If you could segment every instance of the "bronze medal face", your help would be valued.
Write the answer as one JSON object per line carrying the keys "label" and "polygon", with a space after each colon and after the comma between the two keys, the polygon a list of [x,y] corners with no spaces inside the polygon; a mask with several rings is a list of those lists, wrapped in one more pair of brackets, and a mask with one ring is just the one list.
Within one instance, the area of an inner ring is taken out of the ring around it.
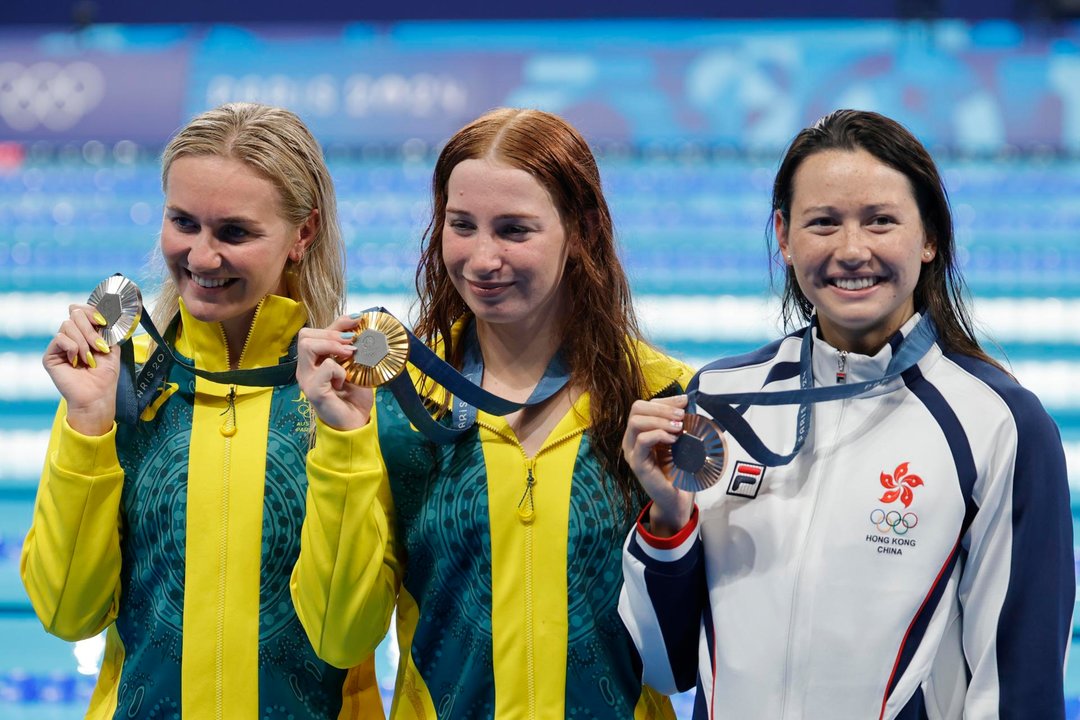
{"label": "bronze medal face", "polygon": [[686,491],[697,492],[709,488],[723,477],[726,464],[727,449],[724,437],[715,423],[702,415],[688,413],[684,418],[683,433],[673,445],[658,445],[656,452],[661,468],[675,487]]}
{"label": "bronze medal face", "polygon": [[395,379],[405,369],[409,348],[409,338],[404,326],[390,314],[376,311],[362,313],[358,320],[353,341],[355,349],[353,357],[343,362],[347,380],[354,384],[366,387],[377,387]]}
{"label": "bronze medal face", "polygon": [[93,307],[106,318],[107,324],[98,330],[102,337],[110,346],[119,344],[129,339],[134,333],[142,316],[143,304],[140,290],[134,282],[118,274],[105,279],[93,291],[86,302]]}

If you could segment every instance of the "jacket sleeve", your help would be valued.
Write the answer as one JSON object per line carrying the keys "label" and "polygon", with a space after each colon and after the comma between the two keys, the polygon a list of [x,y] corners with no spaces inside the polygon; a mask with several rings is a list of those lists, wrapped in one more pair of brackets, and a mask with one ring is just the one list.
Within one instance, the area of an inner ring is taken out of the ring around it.
{"label": "jacket sleeve", "polygon": [[[678,534],[669,538],[658,538],[650,534],[640,519],[624,544],[623,559],[624,584],[619,601],[620,616],[635,644],[643,664],[643,681],[665,695],[694,688],[699,667],[699,641],[706,629],[703,624],[708,601],[705,576],[703,547],[697,531],[698,511],[695,506],[690,521]],[[640,517],[647,517],[648,506]]]}
{"label": "jacket sleeve", "polygon": [[310,451],[307,462],[308,484],[306,514],[301,535],[301,550],[291,578],[291,591],[295,609],[317,654],[328,663],[343,668],[361,663],[375,650],[389,628],[403,569],[395,554],[393,511],[388,476],[378,448],[377,418],[375,413],[364,428],[342,433],[318,421],[315,447]]}
{"label": "jacket sleeve", "polygon": [[1072,520],[1064,453],[1057,427],[1035,398],[1024,390],[1020,397],[1004,396],[1015,418],[1015,426],[996,439],[996,456],[988,470],[988,477],[976,485],[974,514],[966,544],[968,553],[959,592],[963,610],[963,648],[971,674],[965,702],[965,717],[1037,718],[1065,718],[1063,679],[1067,651],[1071,638],[1075,589]]}
{"label": "jacket sleeve", "polygon": [[124,475],[118,460],[114,425],[106,435],[95,437],[81,435],[66,423],[66,404],[61,402],[52,430],[34,508],[32,524],[23,545],[20,562],[20,573],[31,603],[46,631],[69,641],[91,638],[116,619],[120,597],[120,506]]}

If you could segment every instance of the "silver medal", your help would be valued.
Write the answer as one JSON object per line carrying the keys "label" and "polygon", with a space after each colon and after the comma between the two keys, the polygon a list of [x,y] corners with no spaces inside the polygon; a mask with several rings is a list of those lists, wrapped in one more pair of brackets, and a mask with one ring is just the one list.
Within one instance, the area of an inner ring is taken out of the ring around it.
{"label": "silver medal", "polygon": [[129,339],[134,333],[142,316],[143,304],[141,293],[137,285],[132,281],[121,275],[117,274],[104,279],[92,292],[86,303],[94,307],[106,319],[107,325],[97,329],[105,341],[110,346],[119,344]]}

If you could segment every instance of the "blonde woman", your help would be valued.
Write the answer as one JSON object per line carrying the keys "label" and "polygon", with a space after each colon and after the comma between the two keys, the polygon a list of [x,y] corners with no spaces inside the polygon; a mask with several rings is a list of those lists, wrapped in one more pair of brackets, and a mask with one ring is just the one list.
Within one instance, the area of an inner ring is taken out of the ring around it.
{"label": "blonde woman", "polygon": [[[86,717],[306,718],[373,717],[382,713],[370,663],[350,671],[333,669],[315,656],[293,611],[287,580],[298,550],[306,484],[304,461],[310,431],[307,407],[294,380],[275,387],[252,387],[195,376],[180,363],[174,363],[136,423],[116,423],[120,353],[98,334],[104,318],[89,305],[74,305],[46,350],[42,362],[62,396],[22,558],[22,576],[33,606],[48,632],[73,641],[108,629],[105,661]],[[176,135],[164,150],[162,180],[166,199],[159,248],[167,272],[153,314],[160,329],[176,321],[175,352],[202,370],[217,372],[278,365],[291,354],[298,331],[307,324],[325,325],[340,313],[344,291],[343,252],[332,183],[317,142],[297,116],[285,110],[253,104],[231,104],[201,114]],[[137,337],[136,361],[146,361],[148,341]]]}

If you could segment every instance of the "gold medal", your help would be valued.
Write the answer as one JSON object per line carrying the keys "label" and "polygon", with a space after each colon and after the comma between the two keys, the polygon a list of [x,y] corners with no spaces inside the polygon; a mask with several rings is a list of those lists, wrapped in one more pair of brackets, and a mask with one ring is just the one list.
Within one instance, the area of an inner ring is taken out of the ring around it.
{"label": "gold medal", "polygon": [[405,367],[409,352],[409,336],[402,323],[388,313],[370,310],[361,315],[356,326],[353,344],[356,349],[352,358],[343,362],[347,380],[354,384],[366,387],[376,387],[389,382],[401,374]]}
{"label": "gold medal", "polygon": [[107,324],[98,330],[105,342],[110,346],[122,343],[133,335],[142,317],[143,305],[141,293],[136,283],[117,273],[105,279],[95,288],[86,302],[92,306],[106,319]]}
{"label": "gold medal", "polygon": [[724,436],[713,421],[701,415],[689,413],[683,419],[683,433],[674,445],[657,445],[657,456],[662,469],[675,487],[687,491],[696,492],[709,488],[722,478],[725,470],[727,450]]}

